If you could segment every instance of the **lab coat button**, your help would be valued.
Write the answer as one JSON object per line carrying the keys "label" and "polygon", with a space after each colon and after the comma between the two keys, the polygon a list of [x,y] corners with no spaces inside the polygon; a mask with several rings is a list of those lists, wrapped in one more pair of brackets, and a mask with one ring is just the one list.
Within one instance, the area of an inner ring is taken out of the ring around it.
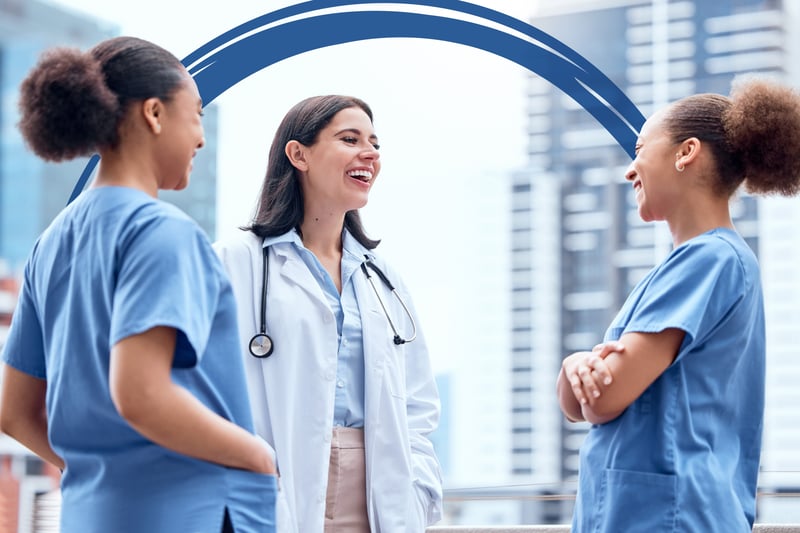
{"label": "lab coat button", "polygon": [[337,385],[338,388],[342,388],[344,387],[344,383],[343,380],[338,380]]}

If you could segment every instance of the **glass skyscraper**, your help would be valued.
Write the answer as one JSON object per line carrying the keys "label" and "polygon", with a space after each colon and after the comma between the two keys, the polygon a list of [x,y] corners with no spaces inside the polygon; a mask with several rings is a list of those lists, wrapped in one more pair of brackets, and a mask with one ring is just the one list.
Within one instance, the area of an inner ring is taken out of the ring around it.
{"label": "glass skyscraper", "polygon": [[[38,0],[0,0],[0,256],[8,270],[18,272],[37,237],[69,199],[73,189],[87,163],[88,157],[60,163],[44,162],[27,149],[16,125],[19,119],[17,104],[19,85],[45,48],[53,46],[68,46],[85,50],[102,40],[119,34],[118,28]],[[176,204],[196,220],[213,239],[216,229],[216,160],[217,112],[213,105],[205,110],[204,122],[206,145],[195,158],[191,185],[181,194],[164,193],[162,198]]]}

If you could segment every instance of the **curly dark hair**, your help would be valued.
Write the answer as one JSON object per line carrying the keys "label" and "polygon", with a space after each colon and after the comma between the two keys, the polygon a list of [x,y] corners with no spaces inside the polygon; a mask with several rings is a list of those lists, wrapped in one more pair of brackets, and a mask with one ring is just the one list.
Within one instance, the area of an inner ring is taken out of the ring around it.
{"label": "curly dark hair", "polygon": [[665,116],[665,126],[675,144],[693,136],[710,145],[716,167],[714,190],[722,195],[732,195],[743,183],[746,191],[757,194],[779,194],[785,196],[794,196],[800,192],[800,107],[800,94],[791,88],[771,79],[748,76],[735,79],[729,97],[713,94],[698,94],[680,100],[669,107]]}
{"label": "curly dark hair", "polygon": [[[266,173],[252,223],[242,229],[251,231],[260,237],[278,236],[292,229],[300,229],[304,214],[303,193],[295,168],[291,163],[285,153],[284,148],[289,141],[295,140],[306,146],[311,146],[316,142],[319,132],[327,126],[339,111],[349,108],[358,108],[364,111],[372,122],[373,116],[371,109],[365,102],[355,97],[338,95],[326,95],[307,98],[296,104],[288,111],[277,129],[270,148]],[[370,239],[365,233],[358,210],[346,212],[344,225],[357,241],[368,249],[374,249],[381,241]]]}
{"label": "curly dark hair", "polygon": [[103,41],[87,52],[72,48],[55,47],[44,52],[35,66],[21,84],[19,105],[21,116],[18,126],[25,140],[34,153],[46,160],[59,161],[90,155],[96,150],[116,147],[119,141],[118,129],[128,105],[154,96],[167,101],[187,75],[185,69],[176,57],[161,47],[142,39],[122,36]]}

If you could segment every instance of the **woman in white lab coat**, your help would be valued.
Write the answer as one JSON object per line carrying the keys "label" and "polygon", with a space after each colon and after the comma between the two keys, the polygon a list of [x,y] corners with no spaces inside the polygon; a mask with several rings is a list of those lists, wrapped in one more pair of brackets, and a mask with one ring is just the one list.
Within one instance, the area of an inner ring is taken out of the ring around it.
{"label": "woman in white lab coat", "polygon": [[[429,435],[438,425],[440,404],[424,338],[417,324],[411,299],[397,274],[372,252],[379,242],[367,238],[358,215],[381,168],[371,109],[360,99],[336,95],[307,98],[291,109],[278,128],[270,150],[267,171],[253,221],[238,237],[215,245],[231,279],[238,304],[238,318],[249,391],[257,433],[274,447],[284,506],[279,503],[278,528],[281,532],[323,533],[343,532],[420,533],[441,517],[441,473]],[[389,278],[386,283],[366,263],[376,266]]]}

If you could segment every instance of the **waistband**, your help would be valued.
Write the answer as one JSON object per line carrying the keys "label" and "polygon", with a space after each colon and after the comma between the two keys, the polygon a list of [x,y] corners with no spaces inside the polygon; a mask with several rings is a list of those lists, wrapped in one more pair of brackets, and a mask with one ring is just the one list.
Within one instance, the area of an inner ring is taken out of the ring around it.
{"label": "waistband", "polygon": [[332,433],[331,448],[347,448],[364,449],[364,432],[363,428],[339,427],[334,427]]}

